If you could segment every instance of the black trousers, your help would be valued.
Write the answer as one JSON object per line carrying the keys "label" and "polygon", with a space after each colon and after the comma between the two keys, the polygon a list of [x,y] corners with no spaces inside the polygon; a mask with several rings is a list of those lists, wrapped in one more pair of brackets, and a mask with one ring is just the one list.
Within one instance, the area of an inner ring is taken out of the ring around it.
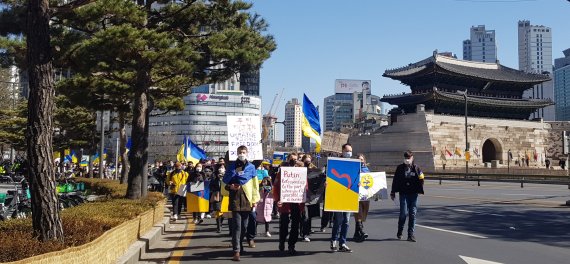
{"label": "black trousers", "polygon": [[[296,204],[290,204],[290,213],[285,213],[280,215],[279,230],[279,240],[280,244],[285,242],[288,236],[288,242],[289,248],[294,248],[299,236],[299,232],[301,221],[301,212],[299,206]],[[289,224],[291,224],[290,233],[289,230]]]}
{"label": "black trousers", "polygon": [[326,228],[332,220],[333,215],[332,212],[327,212],[323,210],[321,218],[321,229]]}
{"label": "black trousers", "polygon": [[172,199],[173,209],[173,214],[178,215],[180,215],[182,211],[183,202],[184,204],[186,200],[186,198],[185,197],[174,194]]}

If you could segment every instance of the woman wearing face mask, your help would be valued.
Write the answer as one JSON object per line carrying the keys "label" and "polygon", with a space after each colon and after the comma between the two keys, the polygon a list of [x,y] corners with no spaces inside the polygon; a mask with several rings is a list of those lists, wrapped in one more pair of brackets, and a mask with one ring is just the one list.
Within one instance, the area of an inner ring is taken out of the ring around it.
{"label": "woman wearing face mask", "polygon": [[[302,211],[304,211],[305,203],[281,203],[280,199],[281,181],[281,170],[275,179],[274,186],[273,196],[277,203],[280,215],[279,228],[279,251],[285,251],[285,243],[288,239],[288,246],[289,254],[294,255],[297,253],[295,246],[298,239],[301,220]],[[303,167],[303,162],[297,162],[298,154],[296,153],[291,153],[288,157],[288,162],[283,164],[281,167]],[[289,224],[291,225],[289,230]]]}
{"label": "woman wearing face mask", "polygon": [[[320,209],[320,204],[315,204],[307,205],[307,210],[304,211],[302,217],[301,232],[301,237],[304,242],[311,242],[309,237],[312,232],[311,227],[312,229],[312,217],[309,213],[316,209],[317,213]],[[303,164],[307,169],[307,175],[311,175],[315,172],[320,171],[312,162],[312,157],[308,154],[304,154],[301,160]],[[319,184],[325,184],[318,179],[314,179],[310,178],[312,179],[308,179],[308,191],[314,193],[320,188]]]}
{"label": "woman wearing face mask", "polygon": [[260,185],[260,195],[261,199],[258,204],[256,208],[257,213],[256,218],[257,223],[265,223],[265,231],[266,237],[271,237],[269,230],[269,224],[272,220],[273,199],[271,179],[270,177],[265,177],[262,181]]}
{"label": "woman wearing face mask", "polygon": [[[364,232],[364,228],[363,224],[366,220],[369,210],[370,200],[364,201],[359,201],[359,211],[354,216],[356,224],[355,227],[355,231],[353,239],[356,242],[362,242],[368,238],[368,234]],[[361,162],[361,173],[366,173],[371,171],[367,168],[366,160],[364,154],[359,154],[358,157]]]}
{"label": "woman wearing face mask", "polygon": [[218,165],[217,169],[209,184],[210,194],[210,208],[213,213],[212,213],[216,219],[217,233],[221,233],[221,229],[223,220],[223,214],[221,208],[223,197],[221,192],[222,186],[222,179],[225,173],[225,165]]}
{"label": "woman wearing face mask", "polygon": [[[189,181],[193,185],[197,183],[204,182],[205,178],[203,170],[203,167],[201,163],[198,163],[195,167],[193,172],[190,175]],[[203,219],[205,215],[205,213],[197,212],[193,212],[193,223],[195,224],[199,224],[203,222]]]}

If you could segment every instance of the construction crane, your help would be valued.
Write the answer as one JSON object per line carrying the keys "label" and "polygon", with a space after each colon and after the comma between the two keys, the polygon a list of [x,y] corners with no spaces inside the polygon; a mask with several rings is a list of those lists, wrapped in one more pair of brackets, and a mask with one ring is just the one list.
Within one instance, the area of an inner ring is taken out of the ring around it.
{"label": "construction crane", "polygon": [[284,87],[279,93],[275,94],[273,101],[269,110],[263,117],[262,128],[263,126],[262,141],[265,142],[269,142],[270,147],[273,139],[269,137],[269,141],[267,140],[269,136],[269,133],[273,128],[277,119],[278,118],[274,115],[279,106],[284,91]]}

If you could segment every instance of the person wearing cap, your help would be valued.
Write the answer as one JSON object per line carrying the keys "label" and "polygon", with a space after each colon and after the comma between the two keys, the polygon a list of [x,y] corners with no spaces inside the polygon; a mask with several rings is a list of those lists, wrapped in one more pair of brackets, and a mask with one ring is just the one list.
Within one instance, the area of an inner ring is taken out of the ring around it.
{"label": "person wearing cap", "polygon": [[414,236],[417,208],[418,194],[424,194],[423,183],[424,185],[424,175],[421,169],[414,162],[413,152],[409,150],[404,153],[404,163],[399,165],[398,166],[395,171],[390,196],[393,201],[395,198],[395,193],[399,193],[400,205],[400,211],[397,234],[397,238],[401,239],[406,219],[408,216],[408,241],[412,242],[416,242],[415,234]]}
{"label": "person wearing cap", "polygon": [[176,162],[174,166],[174,170],[168,173],[166,181],[169,185],[169,192],[172,198],[173,212],[172,217],[171,215],[171,220],[176,221],[181,213],[182,209],[182,204],[186,201],[185,197],[178,195],[178,190],[184,185],[185,185],[188,179],[188,174],[182,169],[182,165],[180,162]]}

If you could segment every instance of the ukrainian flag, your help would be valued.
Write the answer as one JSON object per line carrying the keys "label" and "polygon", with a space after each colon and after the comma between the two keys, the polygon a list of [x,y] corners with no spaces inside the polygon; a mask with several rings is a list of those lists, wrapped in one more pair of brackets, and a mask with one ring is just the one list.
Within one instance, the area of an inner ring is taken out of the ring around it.
{"label": "ukrainian flag", "polygon": [[321,148],[321,133],[319,113],[317,109],[314,105],[308,98],[304,93],[303,105],[302,129],[304,136],[314,139],[316,142],[316,152],[320,152]]}
{"label": "ukrainian flag", "polygon": [[181,162],[184,161],[188,162],[192,162],[193,164],[197,164],[202,159],[206,159],[207,157],[205,151],[192,142],[191,139],[184,136],[184,140],[177,154],[177,160]]}
{"label": "ukrainian flag", "polygon": [[236,166],[236,162],[232,162],[230,166],[223,178],[223,184],[239,184],[243,190],[247,198],[251,205],[255,204],[260,201],[259,186],[259,181],[257,177],[257,173],[256,169],[254,165],[250,163],[247,164],[242,172],[239,172]]}
{"label": "ukrainian flag", "polygon": [[[100,157],[99,153],[97,152],[94,156],[93,164],[94,163],[99,163]],[[105,148],[103,154],[103,159],[106,159],[107,157],[107,152]]]}
{"label": "ukrainian flag", "polygon": [[74,163],[78,163],[78,158],[74,150],[73,152],[72,150],[71,155],[71,162]]}

